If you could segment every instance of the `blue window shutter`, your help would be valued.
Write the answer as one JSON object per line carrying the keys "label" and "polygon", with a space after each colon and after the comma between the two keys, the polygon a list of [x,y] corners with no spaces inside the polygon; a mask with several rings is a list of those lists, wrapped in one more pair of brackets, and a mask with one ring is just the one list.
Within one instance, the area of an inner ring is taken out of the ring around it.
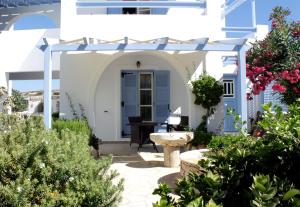
{"label": "blue window shutter", "polygon": [[130,128],[129,124],[128,117],[133,116],[138,116],[138,95],[137,91],[138,81],[138,73],[135,71],[123,71],[121,72],[122,84],[122,104],[121,102],[122,108],[122,136],[125,137],[130,134]]}
{"label": "blue window shutter", "polygon": [[[167,122],[168,117],[170,112],[169,108],[170,102],[170,72],[165,70],[161,70],[159,71],[155,71],[154,74],[155,74],[154,81],[155,90],[154,93],[155,93],[154,98],[155,96],[154,103],[154,111],[155,121],[160,123]],[[166,126],[162,126],[155,130],[161,131],[162,127],[166,129]]]}
{"label": "blue window shutter", "polygon": [[122,14],[123,12],[122,13],[122,8],[107,8],[107,14]]}
{"label": "blue window shutter", "polygon": [[[154,14],[159,14],[164,15],[162,14],[167,14],[168,10],[168,8],[152,8],[151,13]],[[165,0],[158,0],[161,1],[167,1]]]}

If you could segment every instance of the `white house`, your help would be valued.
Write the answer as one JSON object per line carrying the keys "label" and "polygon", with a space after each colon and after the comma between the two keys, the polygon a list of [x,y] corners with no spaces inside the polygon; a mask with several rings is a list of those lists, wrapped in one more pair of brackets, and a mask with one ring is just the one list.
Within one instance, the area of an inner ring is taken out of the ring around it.
{"label": "white house", "polygon": [[[44,104],[43,97],[43,91],[29,91],[27,92],[22,92],[23,97],[27,100],[28,106],[26,111],[25,112],[25,113],[32,114],[43,113]],[[52,91],[52,99],[51,97],[52,103],[52,107],[51,111],[52,113],[56,113],[59,112],[59,104],[60,106],[59,99],[60,94],[59,91],[54,90],[56,91]]]}
{"label": "white house", "polygon": [[[219,80],[223,80],[226,87],[226,93],[216,112],[210,120],[209,127],[210,131],[234,131],[232,120],[225,115],[226,108],[232,107],[241,114],[242,120],[247,120],[246,84],[245,67],[245,54],[248,39],[259,38],[263,37],[269,29],[265,26],[256,25],[255,16],[255,0],[250,0],[252,12],[252,27],[225,27],[225,16],[247,0],[226,1],[222,0],[133,1],[77,0],[38,0],[39,5],[31,5],[31,1],[16,0],[10,5],[6,1],[2,0],[0,6],[1,23],[0,46],[0,55],[3,59],[0,63],[0,84],[11,88],[11,80],[44,79],[45,83],[44,97],[45,101],[45,125],[51,128],[51,78],[60,78],[60,114],[65,118],[73,118],[67,94],[69,94],[75,107],[79,110],[78,104],[82,105],[88,118],[89,123],[97,137],[105,141],[120,141],[125,140],[129,132],[128,117],[140,115],[146,120],[160,122],[164,122],[173,114],[188,116],[190,128],[196,128],[200,122],[205,110],[193,103],[194,99],[189,83],[205,71]],[[29,30],[13,30],[13,22],[25,15],[36,13],[48,16],[56,23],[57,29]],[[227,31],[244,33],[246,37],[231,39],[226,37]],[[238,61],[238,66],[224,64],[228,56],[235,56]]]}

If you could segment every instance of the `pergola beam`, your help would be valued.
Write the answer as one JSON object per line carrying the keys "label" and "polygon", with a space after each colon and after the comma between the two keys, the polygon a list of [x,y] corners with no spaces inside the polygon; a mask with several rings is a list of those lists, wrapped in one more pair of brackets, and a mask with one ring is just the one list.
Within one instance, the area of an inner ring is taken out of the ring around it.
{"label": "pergola beam", "polygon": [[[235,41],[233,39],[232,42],[228,41],[208,42],[208,39],[205,39],[198,42],[184,43],[168,43],[168,38],[162,38],[155,41],[155,43],[127,43],[129,38],[124,38],[124,43],[107,43],[89,44],[90,41],[87,41],[87,38],[84,38],[83,44],[56,44],[52,45],[52,52],[58,52],[81,51],[142,51],[140,50],[147,51],[206,51],[238,51],[238,46],[244,44],[244,40]],[[47,44],[40,46],[40,48],[44,48],[48,46]]]}

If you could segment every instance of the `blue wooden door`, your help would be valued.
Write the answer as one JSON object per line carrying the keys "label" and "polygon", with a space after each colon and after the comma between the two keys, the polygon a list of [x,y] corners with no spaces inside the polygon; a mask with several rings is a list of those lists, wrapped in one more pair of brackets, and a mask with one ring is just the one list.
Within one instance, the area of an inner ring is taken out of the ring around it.
{"label": "blue wooden door", "polygon": [[121,102],[122,112],[122,116],[121,114],[122,122],[122,137],[128,137],[130,134],[130,128],[129,124],[128,117],[134,116],[138,116],[138,93],[137,89],[138,85],[138,72],[136,71],[122,71],[121,74],[122,84],[121,82],[122,98]]}
{"label": "blue wooden door", "polygon": [[235,132],[237,131],[234,126],[234,118],[232,115],[228,115],[227,112],[228,109],[231,108],[236,112],[234,113],[238,113],[237,94],[237,88],[236,83],[237,85],[236,76],[232,75],[224,75],[223,81],[224,89],[224,96],[223,94],[224,100],[224,132]]}
{"label": "blue wooden door", "polygon": [[[155,94],[154,97],[154,107],[155,115],[154,113],[155,121],[157,122],[164,123],[162,122],[167,122],[170,112],[169,105],[170,107],[170,72],[165,70],[161,70],[159,71],[155,71],[154,74],[155,74],[154,79]],[[166,125],[162,125],[157,127],[156,126],[156,131],[166,131]]]}

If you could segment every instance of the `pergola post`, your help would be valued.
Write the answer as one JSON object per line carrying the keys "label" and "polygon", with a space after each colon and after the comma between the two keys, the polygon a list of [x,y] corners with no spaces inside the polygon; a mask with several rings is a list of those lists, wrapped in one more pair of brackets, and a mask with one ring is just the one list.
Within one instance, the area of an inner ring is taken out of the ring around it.
{"label": "pergola post", "polygon": [[[238,51],[238,87],[239,87],[237,91],[239,91],[239,101],[238,99],[239,107],[239,113],[241,117],[241,120],[244,124],[245,120],[247,123],[247,101],[246,92],[247,88],[246,81],[246,50],[245,46],[241,46],[239,50]],[[244,126],[243,124],[243,129],[247,130],[247,124],[245,124]]]}
{"label": "pergola post", "polygon": [[252,17],[252,27],[255,28],[256,28],[257,24],[256,26],[257,23],[256,22],[256,4],[255,0],[252,0],[251,3]]}
{"label": "pergola post", "polygon": [[52,118],[51,114],[52,102],[52,61],[52,55],[51,46],[49,45],[46,49],[44,53],[44,122],[46,129],[50,129],[52,125]]}

